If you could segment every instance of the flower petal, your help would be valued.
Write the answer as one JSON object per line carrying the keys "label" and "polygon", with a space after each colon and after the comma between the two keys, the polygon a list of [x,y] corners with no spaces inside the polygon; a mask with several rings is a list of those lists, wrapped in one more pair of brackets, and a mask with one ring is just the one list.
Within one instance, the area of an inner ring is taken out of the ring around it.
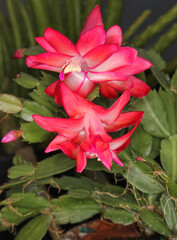
{"label": "flower petal", "polygon": [[122,46],[122,41],[123,39],[122,32],[121,28],[117,25],[113,25],[115,26],[110,27],[106,33],[106,44],[117,44],[119,48]]}
{"label": "flower petal", "polygon": [[44,37],[36,37],[35,39],[36,41],[45,51],[50,52],[56,52],[56,51],[48,42]]}
{"label": "flower petal", "polygon": [[87,163],[86,157],[84,152],[81,150],[79,150],[77,155],[76,162],[77,168],[76,166],[76,171],[81,173],[85,168]]}
{"label": "flower petal", "polygon": [[128,127],[135,124],[139,119],[141,119],[144,113],[145,112],[137,111],[133,111],[135,112],[131,112],[121,113],[119,117],[116,121],[109,125],[105,125],[104,127],[107,132],[114,132],[120,130],[120,129]]}
{"label": "flower petal", "polygon": [[102,63],[92,70],[97,72],[110,71],[114,71],[118,69],[126,66],[131,64],[136,60],[137,56],[137,50],[134,49],[129,47],[121,47],[123,48],[119,48],[117,52],[114,53],[107,59]]}
{"label": "flower petal", "polygon": [[34,121],[41,127],[47,131],[52,132],[60,133],[62,135],[71,139],[71,138],[76,137],[78,133],[82,130],[83,126],[83,118],[77,119],[66,119],[49,117],[45,117],[37,115],[34,114],[33,117]]}
{"label": "flower petal", "polygon": [[68,141],[69,140],[65,137],[60,135],[57,135],[50,143],[45,150],[45,153],[47,153],[58,150],[60,149],[59,144],[63,143],[64,142]]}
{"label": "flower petal", "polygon": [[83,34],[79,39],[76,45],[76,46],[78,50],[82,56],[84,55],[91,50],[96,47],[100,45],[104,44],[105,40],[105,32],[103,26],[96,26]]}
{"label": "flower petal", "polygon": [[111,152],[114,163],[115,161],[118,165],[123,167],[124,165],[123,164],[117,155],[117,154],[112,151]]}
{"label": "flower petal", "polygon": [[126,66],[118,70],[119,73],[127,74],[128,75],[132,75],[137,74],[148,69],[152,66],[152,65],[153,64],[148,61],[140,57],[137,57],[135,62],[132,64],[128,66]]}
{"label": "flower petal", "polygon": [[54,53],[44,53],[40,54],[27,57],[28,60],[30,60],[30,62],[27,61],[27,63],[28,67],[32,67],[34,66],[28,64],[35,62],[34,63],[34,64],[37,63],[44,64],[55,67],[59,67],[61,68],[67,61],[68,60],[70,59],[70,56],[64,54]]}
{"label": "flower petal", "polygon": [[114,81],[116,80],[121,81],[125,81],[129,79],[129,76],[128,76],[124,74],[120,74],[117,72],[88,72],[88,74],[87,74],[89,79],[91,79],[89,80],[96,83],[103,82]]}
{"label": "flower petal", "polygon": [[112,88],[113,89],[116,91],[123,92],[131,86],[132,86],[130,90],[130,95],[136,97],[140,97],[140,98],[147,95],[149,93],[150,89],[150,87],[145,83],[137,78],[133,76],[132,76],[126,81],[112,81],[99,83],[100,90],[101,94],[108,98],[114,98],[115,96],[115,92],[113,91],[111,92],[110,90],[108,93],[108,90]]}
{"label": "flower petal", "polygon": [[79,54],[74,44],[65,36],[59,32],[53,29],[48,27],[45,31],[44,34],[45,39],[46,39],[51,46],[59,53],[67,54],[68,55],[72,56],[77,55]]}
{"label": "flower petal", "polygon": [[103,113],[99,112],[97,113],[102,121],[106,124],[113,124],[117,119],[120,115],[123,109],[129,101],[130,97],[130,94],[129,89],[123,93],[111,107],[104,112]]}
{"label": "flower petal", "polygon": [[94,8],[88,16],[84,25],[83,29],[81,31],[80,35],[81,37],[84,33],[93,28],[96,26],[103,26],[102,18],[99,5],[95,6]]}
{"label": "flower petal", "polygon": [[55,95],[56,88],[59,81],[58,79],[57,81],[56,81],[50,85],[45,89],[45,93],[50,96],[54,97]]}
{"label": "flower petal", "polygon": [[52,71],[60,73],[62,70],[62,68],[50,66],[45,64],[40,64],[36,62],[31,61],[29,57],[26,59],[26,62],[27,66],[31,68],[40,69]]}
{"label": "flower petal", "polygon": [[112,54],[118,50],[118,48],[116,44],[108,44],[106,45],[101,45],[95,48],[88,52],[83,56],[87,63],[89,67],[89,68],[93,68],[97,66],[107,59]]}

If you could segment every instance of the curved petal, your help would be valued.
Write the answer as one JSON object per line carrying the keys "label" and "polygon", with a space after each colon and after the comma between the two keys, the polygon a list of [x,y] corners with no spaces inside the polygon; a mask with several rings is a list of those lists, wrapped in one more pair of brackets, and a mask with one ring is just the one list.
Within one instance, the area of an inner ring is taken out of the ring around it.
{"label": "curved petal", "polygon": [[118,69],[126,66],[131,64],[136,60],[137,56],[137,50],[134,49],[129,47],[120,47],[117,52],[114,53],[102,63],[92,70],[97,72],[110,71],[114,71]]}
{"label": "curved petal", "polygon": [[115,52],[119,49],[118,48],[116,44],[107,44],[105,45],[101,45],[93,49],[92,49],[83,56],[87,63],[89,68],[93,68],[97,66],[107,59],[110,56]]}
{"label": "curved petal", "polygon": [[61,89],[61,93],[63,105],[65,109],[65,110],[70,117],[83,116],[84,112],[85,112],[92,107],[92,104],[87,100],[76,93],[70,90],[70,89],[66,84],[62,83],[61,83],[60,87]]}
{"label": "curved petal", "polygon": [[130,97],[130,95],[129,88],[128,90],[124,92],[112,106],[103,113],[99,113],[99,112],[97,113],[102,121],[106,124],[109,124],[107,125],[114,123],[120,115],[123,109],[129,101]]}
{"label": "curved petal", "polygon": [[125,81],[129,79],[129,76],[128,76],[124,74],[120,74],[117,72],[90,72],[92,71],[88,72],[88,77],[90,80],[91,81],[96,83],[103,82],[114,81],[116,80],[121,81]]}
{"label": "curved petal", "polygon": [[114,162],[115,162],[120,166],[124,167],[123,163],[121,161],[118,156],[117,156],[115,152],[111,151],[112,157]]}
{"label": "curved petal", "polygon": [[58,79],[57,81],[56,81],[50,85],[45,89],[45,93],[50,96],[54,97],[55,95],[56,88],[59,81]]}
{"label": "curved petal", "polygon": [[73,91],[77,93],[81,96],[85,98],[86,97],[92,92],[95,86],[95,83],[90,81],[90,79],[88,79],[87,74],[86,74],[83,72],[74,72],[66,74],[66,76],[63,82]]}
{"label": "curved petal", "polygon": [[45,39],[46,39],[51,46],[59,53],[68,54],[66,55],[74,56],[79,54],[74,44],[65,36],[59,32],[53,29],[48,27],[45,31],[44,34]]}
{"label": "curved petal", "polygon": [[72,159],[76,159],[78,151],[79,151],[79,147],[71,142],[65,142],[67,143],[63,143],[59,145],[60,150],[64,152],[63,153],[67,155],[68,157]]}
{"label": "curved petal", "polygon": [[130,90],[130,95],[136,97],[140,97],[140,98],[147,95],[149,93],[150,89],[150,88],[147,84],[133,76],[132,76],[126,81],[115,81],[105,82],[99,83],[100,88],[100,92],[106,97],[110,98],[114,98],[115,97],[115,93],[113,90],[112,92],[107,90],[108,88],[113,89],[116,91],[123,92],[127,90],[130,86],[132,86]]}
{"label": "curved petal", "polygon": [[40,64],[36,62],[31,61],[28,57],[26,60],[26,62],[27,66],[31,68],[40,69],[52,71],[60,73],[62,70],[62,68],[58,67],[51,66],[44,64]]}
{"label": "curved petal", "polygon": [[142,115],[143,117],[144,112],[138,111],[133,111],[135,112],[131,112],[121,113],[119,117],[116,121],[109,125],[105,125],[104,127],[107,132],[115,132],[123,128],[126,128],[133,125],[140,119],[142,119]]}
{"label": "curved petal", "polygon": [[105,167],[109,170],[110,170],[112,163],[112,159],[113,161],[112,156],[110,150],[105,150],[107,151],[97,153],[99,160],[101,160],[101,161]]}
{"label": "curved petal", "polygon": [[117,25],[113,25],[115,26],[110,27],[106,33],[106,44],[117,44],[117,45],[119,49],[122,45],[123,35],[122,37],[122,32],[121,28]]}
{"label": "curved petal", "polygon": [[47,41],[44,37],[36,37],[35,39],[36,41],[45,51],[50,52],[56,52],[56,51]]}
{"label": "curved petal", "polygon": [[47,131],[52,132],[60,133],[62,135],[71,139],[76,136],[82,130],[83,126],[83,118],[77,119],[66,119],[49,117],[45,117],[33,114],[35,115],[32,116],[35,122],[41,127]]}
{"label": "curved petal", "polygon": [[103,26],[102,18],[99,5],[95,6],[94,8],[88,16],[85,23],[83,28],[80,33],[80,35],[81,37],[84,33],[93,28],[96,26]]}
{"label": "curved petal", "polygon": [[105,32],[103,26],[96,26],[83,34],[79,39],[76,45],[76,47],[82,56],[86,54],[88,52],[94,48],[100,45],[104,44],[105,40]]}
{"label": "curved petal", "polygon": [[128,66],[126,66],[118,70],[118,72],[123,74],[132,75],[137,74],[144,71],[148,69],[152,66],[152,65],[153,64],[148,61],[140,57],[137,57],[135,62],[132,64]]}
{"label": "curved petal", "polygon": [[69,141],[67,138],[60,135],[57,135],[50,143],[45,150],[45,153],[47,153],[58,150],[60,149],[59,144],[63,143],[64,142]]}
{"label": "curved petal", "polygon": [[[40,53],[42,54],[34,55],[27,57],[27,63],[28,67],[33,67],[32,64],[34,61],[34,64],[37,63],[49,65],[55,67],[59,67],[61,68],[70,58],[70,56],[64,54],[54,53]],[[31,65],[28,64],[32,63],[31,64]]]}
{"label": "curved petal", "polygon": [[124,146],[124,144],[126,144],[130,137],[133,133],[139,124],[141,120],[140,118],[135,125],[131,130],[132,131],[130,131],[126,134],[121,137],[118,138],[113,140],[109,143],[111,151],[112,150],[116,150],[116,151],[120,149],[120,148]]}
{"label": "curved petal", "polygon": [[104,83],[99,83],[99,90],[101,94],[107,98],[108,98],[112,99],[117,98],[118,95],[117,92],[114,87],[110,86],[107,82],[102,82]]}
{"label": "curved petal", "polygon": [[79,150],[77,155],[76,162],[77,168],[76,166],[76,171],[81,173],[85,168],[87,163],[86,157],[85,153],[81,150]]}

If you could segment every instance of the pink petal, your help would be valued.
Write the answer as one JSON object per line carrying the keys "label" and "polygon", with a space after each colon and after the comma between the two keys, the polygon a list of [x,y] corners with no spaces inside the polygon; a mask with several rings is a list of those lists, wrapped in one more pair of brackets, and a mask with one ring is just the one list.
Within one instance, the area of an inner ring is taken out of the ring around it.
{"label": "pink petal", "polygon": [[124,92],[112,106],[103,113],[99,113],[98,111],[98,114],[101,119],[104,123],[110,125],[108,124],[113,124],[117,119],[120,115],[123,109],[129,101],[130,97],[130,95],[129,88],[128,90]]}
{"label": "pink petal", "polygon": [[29,58],[29,56],[26,60],[26,63],[28,67],[37,69],[50,70],[48,71],[61,72],[62,70],[62,68],[56,67],[51,66],[43,64],[40,64],[36,62],[31,61]]}
{"label": "pink petal", "polygon": [[45,150],[45,153],[47,153],[58,150],[60,149],[59,144],[63,143],[64,142],[68,141],[68,140],[67,138],[60,135],[57,135],[50,143]]}
{"label": "pink petal", "polygon": [[113,53],[111,56],[98,66],[92,70],[95,72],[112,71],[113,71],[131,64],[136,60],[137,56],[137,52],[135,49],[128,47],[120,47],[117,52]]}
{"label": "pink petal", "polygon": [[110,152],[110,150],[105,150],[107,151],[97,153],[98,157],[106,168],[109,170],[110,170],[112,163],[112,156]]}
{"label": "pink petal", "polygon": [[55,95],[56,88],[59,80],[56,81],[50,85],[45,89],[45,93],[50,96],[54,97]]}
{"label": "pink petal", "polygon": [[131,112],[121,113],[121,114],[117,120],[111,124],[110,125],[106,125],[104,126],[106,131],[109,132],[114,132],[120,130],[120,129],[128,127],[135,124],[139,119],[141,119],[144,113],[139,111],[134,111],[136,112]]}
{"label": "pink petal", "polygon": [[137,57],[135,62],[132,64],[128,66],[126,66],[118,70],[119,73],[127,74],[128,75],[132,75],[137,74],[146,70],[148,69],[153,65],[150,62],[140,57]]}
{"label": "pink petal", "polygon": [[44,33],[44,36],[45,38],[52,47],[59,53],[61,53],[72,56],[77,55],[79,54],[75,46],[69,39],[59,32],[51,28],[47,28]]}
{"label": "pink petal", "polygon": [[94,8],[88,16],[84,25],[83,29],[81,31],[80,35],[81,37],[84,33],[93,28],[96,26],[103,26],[102,18],[99,5],[95,6]]}
{"label": "pink petal", "polygon": [[124,74],[120,74],[116,72],[90,72],[92,71],[88,72],[88,77],[90,80],[91,81],[96,83],[103,82],[114,81],[116,80],[121,81],[125,81],[129,79],[129,76],[128,76]]}
{"label": "pink petal", "polygon": [[104,82],[103,83],[99,83],[99,90],[101,94],[107,98],[111,98],[112,99],[117,98],[118,95],[116,89],[115,91],[114,87],[110,86],[108,83]]}
{"label": "pink petal", "polygon": [[99,83],[100,89],[101,94],[108,98],[114,98],[115,96],[115,92],[108,91],[107,89],[111,88],[120,92],[124,92],[125,91],[131,86],[133,87],[130,90],[130,95],[136,97],[140,97],[140,98],[147,95],[149,93],[150,89],[150,88],[147,84],[133,76],[132,76],[126,81],[114,81]]}
{"label": "pink petal", "polygon": [[115,162],[120,166],[124,167],[123,163],[121,161],[117,155],[112,151],[111,150],[112,157],[114,162]]}
{"label": "pink petal", "polygon": [[95,86],[95,83],[90,81],[87,76],[84,72],[71,72],[73,73],[66,74],[66,76],[64,80],[64,82],[69,88],[75,92],[76,92],[81,96],[85,98],[86,97],[92,92]]}
{"label": "pink petal", "polygon": [[95,48],[88,52],[83,56],[87,63],[89,67],[89,68],[93,68],[100,64],[108,58],[112,54],[118,50],[118,49],[117,45],[113,44],[109,44],[105,45],[101,45]]}
{"label": "pink petal", "polygon": [[76,162],[77,168],[76,166],[76,171],[81,173],[85,168],[87,163],[85,153],[81,150],[79,150],[77,156]]}
{"label": "pink petal", "polygon": [[70,142],[67,142],[59,145],[60,148],[63,152],[65,154],[70,158],[72,159],[76,159],[77,158],[77,154],[79,150],[79,147],[76,145]]}
{"label": "pink petal", "polygon": [[123,38],[122,36],[122,32],[121,28],[117,25],[113,25],[115,26],[110,27],[106,33],[106,44],[117,44],[119,48],[122,46],[122,42]]}
{"label": "pink petal", "polygon": [[111,150],[116,150],[120,148],[129,141],[130,136],[131,136],[139,124],[141,120],[141,118],[135,125],[132,129],[131,131],[130,131],[126,134],[121,137],[118,138],[113,140],[109,143]]}
{"label": "pink petal", "polygon": [[70,117],[83,116],[84,112],[85,112],[90,108],[92,107],[92,104],[84,98],[80,96],[76,93],[70,90],[70,89],[66,84],[62,83],[61,84],[61,93],[63,105],[65,109],[65,110]]}
{"label": "pink petal", "polygon": [[41,127],[47,131],[52,132],[60,133],[62,135],[71,139],[71,138],[76,137],[78,133],[82,130],[83,126],[83,120],[82,118],[78,119],[66,119],[49,117],[45,117],[37,115],[34,114],[33,117],[34,121]]}
{"label": "pink petal", "polygon": [[35,39],[36,41],[45,51],[50,52],[56,52],[56,50],[48,43],[44,37],[36,37]]}
{"label": "pink petal", "polygon": [[62,54],[56,53],[44,53],[40,54],[32,56],[27,57],[28,61],[29,59],[30,61],[29,63],[27,60],[27,63],[28,67],[33,67],[32,65],[30,66],[29,64],[30,62],[33,63],[34,61],[34,65],[36,63],[45,64],[50,66],[57,67],[61,68],[67,61],[68,60],[70,59],[70,56]]}
{"label": "pink petal", "polygon": [[103,26],[96,26],[85,33],[80,37],[76,45],[76,46],[78,50],[82,56],[84,55],[91,50],[96,47],[100,45],[104,44],[105,40],[105,32]]}

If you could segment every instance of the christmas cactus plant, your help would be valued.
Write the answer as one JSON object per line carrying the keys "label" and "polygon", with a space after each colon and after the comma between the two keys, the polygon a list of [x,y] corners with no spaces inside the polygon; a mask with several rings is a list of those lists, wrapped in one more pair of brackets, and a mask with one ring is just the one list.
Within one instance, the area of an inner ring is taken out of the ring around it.
{"label": "christmas cactus plant", "polygon": [[[177,220],[176,211],[177,189],[177,106],[177,71],[171,77],[162,71],[165,67],[165,63],[160,56],[153,50],[137,49],[142,44],[134,42],[134,47],[124,46],[121,28],[117,25],[113,25],[106,31],[103,23],[99,5],[96,5],[89,14],[81,31],[76,45],[63,34],[52,28],[46,28],[43,35],[34,39],[38,44],[37,48],[26,49],[22,52],[18,50],[15,54],[16,58],[26,56],[26,63],[28,67],[43,70],[41,79],[26,73],[20,73],[15,80],[17,84],[27,89],[29,94],[28,98],[19,98],[14,95],[0,94],[0,109],[4,112],[14,114],[19,120],[19,129],[13,129],[2,138],[1,143],[7,143],[21,138],[25,142],[35,144],[46,153],[45,159],[34,163],[27,161],[17,154],[13,157],[13,164],[8,173],[8,182],[0,187],[1,191],[7,190],[7,195],[0,203],[2,207],[0,211],[0,231],[12,230],[25,220],[25,224],[18,232],[15,239],[42,239],[48,231],[53,231],[59,240],[61,230],[60,225],[80,223],[96,215],[107,221],[128,225],[135,222],[147,234],[157,233],[166,238],[176,239],[177,233]],[[149,86],[153,79],[157,83],[155,88]],[[56,189],[57,194],[51,194],[52,189]],[[114,179],[114,183],[110,181],[110,173]],[[123,182],[119,184],[119,180],[123,178]]]}

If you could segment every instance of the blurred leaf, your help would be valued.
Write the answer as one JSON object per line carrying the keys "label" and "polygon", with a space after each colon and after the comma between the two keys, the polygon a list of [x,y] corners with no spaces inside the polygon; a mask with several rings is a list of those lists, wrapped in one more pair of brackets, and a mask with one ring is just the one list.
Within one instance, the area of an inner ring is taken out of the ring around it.
{"label": "blurred leaf", "polygon": [[123,175],[125,177],[126,177],[129,182],[136,188],[144,193],[160,193],[164,191],[165,190],[158,180],[153,175],[153,169],[144,162],[139,162],[141,161],[133,160],[135,161],[131,161],[129,166],[127,170]]}
{"label": "blurred leaf", "polygon": [[14,79],[16,83],[23,87],[30,89],[34,88],[38,85],[39,81],[39,80],[31,75],[22,72],[21,74],[20,72],[20,76],[19,76],[15,79]]}
{"label": "blurred leaf", "polygon": [[171,28],[158,39],[152,48],[154,50],[158,53],[162,53],[170,46],[176,41],[177,37],[177,23],[174,23]]}
{"label": "blurred leaf", "polygon": [[145,113],[141,122],[146,132],[148,132],[150,135],[161,138],[168,137],[170,134],[169,125],[167,119],[167,115],[162,101],[156,90],[151,90],[147,96],[143,97],[143,99],[139,99],[133,106],[134,109],[144,111]]}
{"label": "blurred leaf", "polygon": [[176,18],[177,14],[177,5],[174,5],[170,10],[163,15],[159,17],[160,18],[146,28],[142,33],[135,37],[135,38],[132,43],[137,49],[137,47],[141,47],[143,46],[151,40],[156,34],[160,32],[171,22]]}
{"label": "blurred leaf", "polygon": [[7,113],[17,113],[21,111],[22,109],[22,104],[21,102],[16,96],[7,94],[0,94],[0,110]]}
{"label": "blurred leaf", "polygon": [[168,191],[170,195],[173,199],[177,199],[177,183],[176,183],[169,177],[168,176],[167,183]]}
{"label": "blurred leaf", "polygon": [[163,103],[164,104],[167,115],[167,119],[170,127],[170,131],[173,135],[176,131],[176,124],[175,107],[175,96],[172,91],[163,91],[160,87],[159,92],[159,96],[160,96]]}
{"label": "blurred leaf", "polygon": [[26,121],[31,122],[33,121],[32,115],[35,114],[48,117],[52,117],[53,115],[50,110],[49,111],[46,107],[39,104],[37,102],[31,101],[27,100],[29,101],[26,101],[22,109],[21,114],[21,118]]}
{"label": "blurred leaf", "polygon": [[45,51],[42,47],[38,45],[39,46],[34,46],[27,48],[25,48],[25,52],[24,52],[26,56],[35,55],[40,54],[45,52]]}
{"label": "blurred leaf", "polygon": [[41,196],[36,196],[36,194],[32,193],[15,193],[11,195],[10,200],[11,202],[12,200],[12,205],[15,207],[17,207],[29,209],[44,209],[49,207],[50,206],[49,201],[45,198]]}
{"label": "blurred leaf", "polygon": [[140,55],[141,56],[150,61],[153,65],[151,68],[151,70],[154,76],[162,87],[165,89],[169,89],[170,87],[170,80],[168,75],[161,71],[161,70],[165,68],[165,63],[161,56],[154,51],[152,50],[148,50],[140,49],[139,53]]}
{"label": "blurred leaf", "polygon": [[54,217],[57,224],[77,223],[85,220],[101,212],[102,206],[98,203],[91,199],[85,198],[80,199],[74,198],[70,196],[62,196],[58,199],[55,199],[51,200],[52,205],[53,205],[52,209],[52,213]]}
{"label": "blurred leaf", "polygon": [[123,4],[123,0],[110,0],[112,1],[108,1],[107,3],[105,15],[105,19],[104,24],[106,29],[107,29],[113,25],[118,24],[120,24],[120,22],[122,14]]}
{"label": "blurred leaf", "polygon": [[140,213],[140,218],[152,229],[156,232],[157,232],[167,237],[168,237],[172,234],[170,230],[168,229],[164,220],[161,216],[162,215],[157,214],[156,212],[145,209],[141,209],[143,210]]}
{"label": "blurred leaf", "polygon": [[31,220],[20,230],[15,238],[15,240],[32,240],[30,239],[37,240],[41,240],[45,235],[46,234],[50,224],[51,220],[51,216],[49,215],[39,215],[38,217],[34,218]]}
{"label": "blurred leaf", "polygon": [[167,175],[171,177],[173,179],[171,180],[177,181],[177,170],[176,172],[177,166],[177,134],[173,135],[172,134],[169,138],[162,140],[161,145],[160,156],[161,162],[163,167],[167,173]]}
{"label": "blurred leaf", "polygon": [[35,172],[35,178],[40,179],[40,178],[44,178],[55,175],[56,174],[62,173],[71,169],[74,167],[75,167],[76,163],[75,161],[67,157],[66,155],[62,154],[57,154],[50,157],[38,163],[38,166]]}
{"label": "blurred leaf", "polygon": [[8,177],[11,179],[16,179],[20,177],[27,176],[31,176],[34,172],[34,166],[30,164],[29,164],[26,162],[23,163],[25,164],[13,166],[9,169]]}
{"label": "blurred leaf", "polygon": [[32,143],[36,143],[45,141],[49,139],[49,137],[53,134],[43,129],[34,122],[30,122],[32,123],[23,123],[22,122],[21,127],[23,134],[24,141],[26,141]]}
{"label": "blurred leaf", "polygon": [[143,11],[141,15],[137,18],[135,22],[133,22],[133,23],[123,35],[123,41],[126,42],[136,31],[143,23],[147,18],[150,14],[151,12],[150,10],[147,10]]}
{"label": "blurred leaf", "polygon": [[136,218],[136,214],[134,212],[122,209],[116,208],[111,208],[109,207],[105,209],[103,213],[103,217],[104,219],[108,219],[112,221],[114,223],[122,224],[124,225],[128,225],[134,223]]}
{"label": "blurred leaf", "polygon": [[175,72],[172,77],[171,82],[171,90],[175,92],[176,94],[177,88],[177,70],[176,68]]}
{"label": "blurred leaf", "polygon": [[163,211],[166,222],[170,230],[173,230],[174,229],[177,222],[176,211],[175,212],[175,207],[171,199],[167,194],[166,194],[162,195],[162,196],[160,200],[162,211]]}

